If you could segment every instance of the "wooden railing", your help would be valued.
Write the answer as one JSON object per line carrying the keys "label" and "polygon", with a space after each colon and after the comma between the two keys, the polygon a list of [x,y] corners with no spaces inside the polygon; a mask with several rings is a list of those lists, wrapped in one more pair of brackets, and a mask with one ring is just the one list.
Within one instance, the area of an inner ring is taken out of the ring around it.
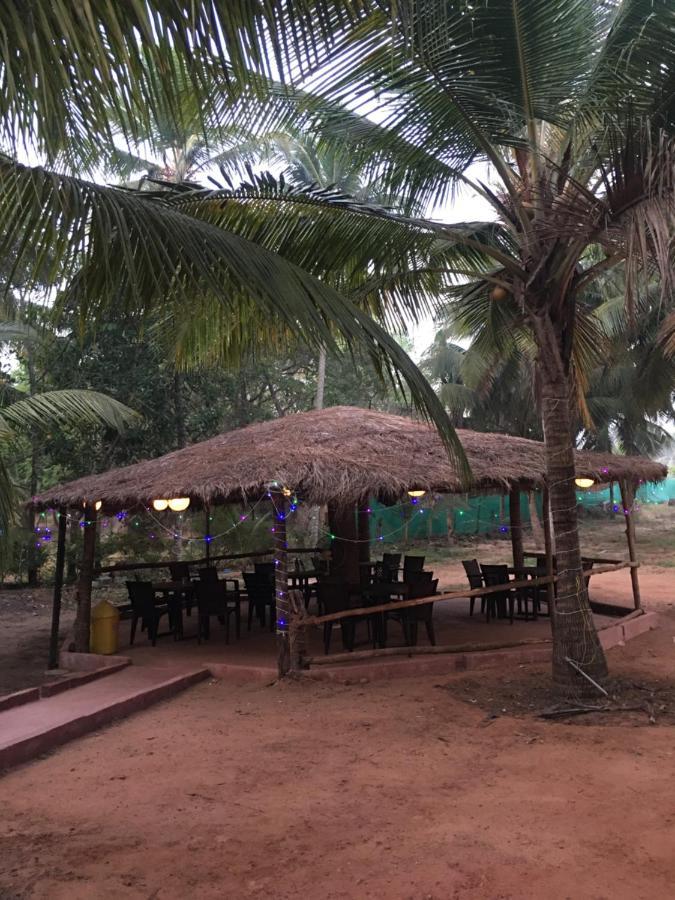
{"label": "wooden railing", "polygon": [[[409,600],[393,601],[341,611],[320,616],[303,616],[303,625],[319,625],[347,618],[364,616],[377,613],[409,608],[446,600],[478,598],[515,589],[545,586],[558,580],[556,575],[511,581],[493,586],[440,592],[426,597]],[[583,574],[588,577],[622,569],[639,567],[639,563],[635,561],[619,561],[587,570]],[[391,585],[396,588],[396,581]]]}
{"label": "wooden railing", "polygon": [[[301,613],[294,626],[300,629],[314,625],[320,625],[345,619],[389,612],[447,600],[475,598],[519,588],[546,586],[557,582],[557,575],[513,581],[500,585],[464,590],[445,591],[425,597],[391,602],[345,610],[321,616],[311,616]],[[304,658],[304,664],[309,666],[354,661],[358,659],[375,658],[398,655],[457,653],[533,645],[545,645],[551,642],[550,637],[502,642],[424,647],[377,648],[370,650]],[[635,561],[613,561],[601,566],[595,566],[584,573],[586,577],[624,569],[636,569],[640,564]]]}
{"label": "wooden railing", "polygon": [[[113,576],[119,572],[161,568],[167,568],[170,564],[180,561],[174,559],[153,562],[121,563],[98,567],[94,574],[96,578],[101,574],[108,573]],[[260,558],[274,555],[273,548],[269,550],[204,557],[196,559],[190,559],[181,561],[191,566],[206,565],[218,561]],[[288,548],[288,554],[303,554],[312,553],[321,554],[326,548]]]}
{"label": "wooden railing", "polygon": [[[554,575],[508,582],[504,584],[474,589],[440,592],[426,597],[407,600],[388,602],[369,606],[350,609],[321,616],[305,616],[302,621],[302,625],[317,625],[341,620],[345,618],[365,616],[381,612],[387,612],[419,606],[434,602],[455,599],[468,599],[502,592],[515,588],[533,587],[554,583],[558,578]],[[396,583],[391,583],[395,589]]]}

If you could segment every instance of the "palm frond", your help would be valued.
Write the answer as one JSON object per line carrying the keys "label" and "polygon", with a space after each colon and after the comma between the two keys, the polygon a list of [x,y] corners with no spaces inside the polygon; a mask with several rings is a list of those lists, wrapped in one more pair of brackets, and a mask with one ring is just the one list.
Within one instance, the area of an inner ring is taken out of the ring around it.
{"label": "palm frond", "polygon": [[310,346],[335,348],[333,333],[337,329],[348,345],[362,345],[378,370],[402,390],[405,381],[413,403],[436,424],[460,470],[466,474],[466,462],[461,446],[438,399],[413,362],[381,326],[328,285],[261,245],[187,213],[166,199],[167,192],[141,192],[116,189],[35,168],[22,167],[5,157],[0,160],[0,211],[6,226],[3,242],[15,251],[17,262],[23,260],[26,248],[37,249],[38,267],[46,257],[54,261],[52,274],[70,283],[59,304],[59,309],[75,296],[82,320],[99,318],[110,306],[147,313],[170,301],[185,304],[210,297],[230,313],[232,322],[243,321],[238,315],[242,298],[246,309],[253,301],[259,316],[276,323]]}
{"label": "palm frond", "polygon": [[17,401],[2,409],[1,414],[7,427],[18,430],[51,428],[55,425],[105,425],[118,431],[123,431],[125,426],[137,419],[139,415],[120,402],[102,393],[86,390],[56,390],[34,395]]}
{"label": "palm frond", "polygon": [[39,330],[28,324],[17,321],[8,321],[4,322],[0,322],[0,343],[19,343],[28,344],[39,340],[43,337]]}

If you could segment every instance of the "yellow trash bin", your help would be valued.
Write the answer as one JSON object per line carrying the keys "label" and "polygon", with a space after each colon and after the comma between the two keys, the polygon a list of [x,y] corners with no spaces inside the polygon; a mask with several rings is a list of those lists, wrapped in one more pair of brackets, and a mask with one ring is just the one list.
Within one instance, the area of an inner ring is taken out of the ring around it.
{"label": "yellow trash bin", "polygon": [[106,600],[101,600],[91,611],[91,652],[100,654],[109,655],[116,653],[118,648],[118,629],[120,618],[120,614],[117,608]]}

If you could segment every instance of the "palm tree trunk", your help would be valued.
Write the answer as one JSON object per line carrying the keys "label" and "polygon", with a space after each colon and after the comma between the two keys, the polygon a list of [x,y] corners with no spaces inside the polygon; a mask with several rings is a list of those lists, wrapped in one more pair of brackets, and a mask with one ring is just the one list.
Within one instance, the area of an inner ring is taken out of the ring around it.
{"label": "palm tree trunk", "polygon": [[[28,553],[27,582],[30,587],[38,585],[38,577],[39,571],[35,543],[36,513],[32,508],[25,511],[25,526],[28,532]],[[39,484],[41,455],[38,436],[33,428],[30,435],[31,450],[29,492],[31,497],[37,494]],[[29,396],[33,396],[37,390],[37,383],[32,351],[29,347],[27,354],[27,370],[29,386]]]}
{"label": "palm tree trunk", "polygon": [[279,398],[278,393],[274,385],[271,376],[265,367],[263,370],[263,374],[269,394],[275,409],[276,414],[280,418],[285,416],[285,412]]}
{"label": "palm tree trunk", "polygon": [[326,349],[321,347],[318,359],[317,380],[316,390],[314,402],[314,409],[319,410],[324,408],[325,381],[326,375]]}
{"label": "palm tree trunk", "polygon": [[[27,581],[29,587],[37,587],[39,570],[35,545],[36,513],[31,507],[25,511],[25,526],[28,533],[28,554]],[[33,433],[30,438],[31,443],[29,494],[32,498],[38,491],[40,460],[41,456],[37,436]]]}
{"label": "palm tree trunk", "polygon": [[181,373],[176,371],[173,378],[173,393],[175,424],[176,447],[180,449],[185,447],[187,442],[185,419],[185,415],[182,390],[183,384],[183,377]]}
{"label": "palm tree trunk", "polygon": [[607,673],[606,660],[593,623],[582,567],[578,530],[575,478],[575,465],[570,414],[570,399],[569,382],[564,369],[549,356],[540,367],[542,413],[547,473],[556,554],[557,594],[554,605],[555,626],[553,630],[553,677],[555,685],[563,693],[572,695],[586,693],[590,686],[570,664],[570,660],[595,680],[602,679]]}

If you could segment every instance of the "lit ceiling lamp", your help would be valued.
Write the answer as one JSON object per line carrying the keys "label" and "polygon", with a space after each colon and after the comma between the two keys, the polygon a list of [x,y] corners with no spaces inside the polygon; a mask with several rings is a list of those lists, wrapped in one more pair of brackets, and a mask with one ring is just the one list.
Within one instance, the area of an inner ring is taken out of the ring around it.
{"label": "lit ceiling lamp", "polygon": [[95,510],[98,511],[102,508],[102,502],[101,500],[97,500],[95,504]]}
{"label": "lit ceiling lamp", "polygon": [[171,510],[177,512],[181,512],[187,509],[190,504],[190,498],[186,497],[180,498],[173,498],[168,500],[168,505]]}
{"label": "lit ceiling lamp", "polygon": [[164,511],[168,506],[170,502],[166,499],[157,499],[152,501],[153,508],[157,511]]}
{"label": "lit ceiling lamp", "polygon": [[586,477],[580,477],[575,479],[575,483],[578,487],[583,488],[588,488],[592,487],[595,483],[594,479]]}
{"label": "lit ceiling lamp", "polygon": [[410,490],[409,489],[408,494],[411,498],[421,498],[425,496],[426,492],[425,490]]}

